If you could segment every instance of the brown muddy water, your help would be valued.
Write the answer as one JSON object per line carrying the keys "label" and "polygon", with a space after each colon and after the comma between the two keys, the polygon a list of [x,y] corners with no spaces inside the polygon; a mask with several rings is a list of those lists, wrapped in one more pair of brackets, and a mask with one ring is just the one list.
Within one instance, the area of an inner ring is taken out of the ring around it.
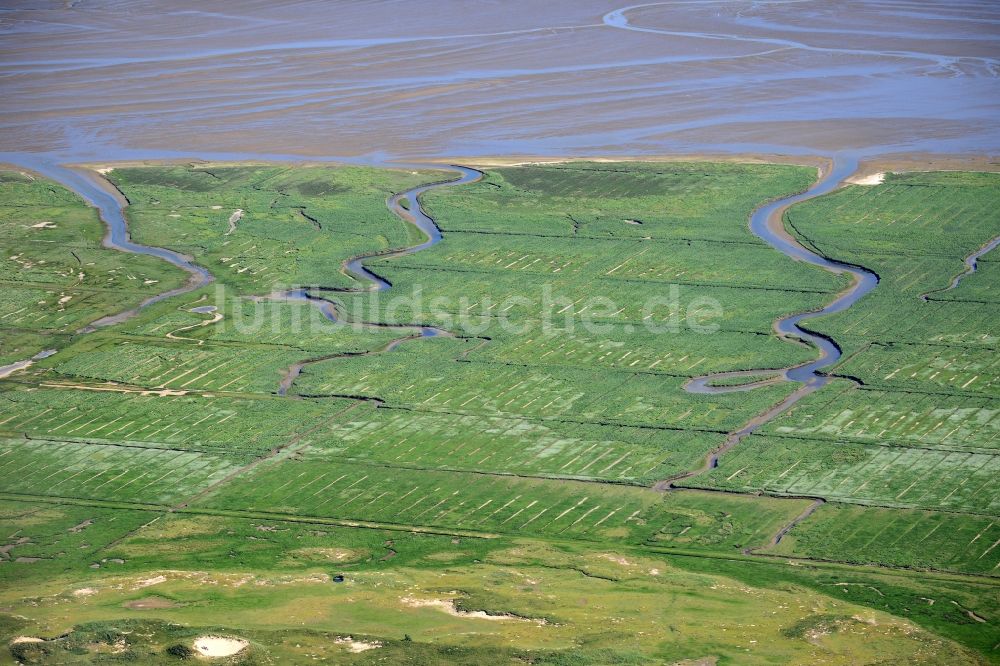
{"label": "brown muddy water", "polygon": [[9,0],[0,9],[0,153],[41,153],[61,161],[204,157],[208,158],[287,157],[344,158],[374,163],[395,159],[489,155],[635,155],[706,151],[828,154],[843,150],[860,157],[901,152],[996,154],[1000,141],[997,76],[1000,53],[1000,3],[818,0],[755,2],[676,1],[629,5],[621,0],[337,2],[252,0],[237,4],[182,0],[75,0],[56,2]]}

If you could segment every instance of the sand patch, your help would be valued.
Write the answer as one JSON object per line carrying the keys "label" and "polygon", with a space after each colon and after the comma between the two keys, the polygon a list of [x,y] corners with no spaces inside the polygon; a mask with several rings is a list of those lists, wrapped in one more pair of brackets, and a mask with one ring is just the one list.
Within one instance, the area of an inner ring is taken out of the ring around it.
{"label": "sand patch", "polygon": [[207,657],[228,657],[237,654],[243,650],[250,644],[247,640],[214,636],[204,636],[196,639],[193,647],[200,654]]}
{"label": "sand patch", "polygon": [[872,174],[861,176],[852,177],[847,179],[846,182],[850,184],[866,186],[872,186],[881,184],[885,181],[886,172],[877,172]]}
{"label": "sand patch", "polygon": [[610,554],[603,554],[600,556],[605,559],[620,565],[623,566],[629,567],[633,565],[633,563],[623,557]]}
{"label": "sand patch", "polygon": [[106,175],[114,171],[114,167],[104,167],[102,168],[98,168],[97,167],[96,172],[102,175]]}
{"label": "sand patch", "polygon": [[36,354],[29,359],[12,363],[12,364],[0,367],[0,379],[5,378],[18,371],[28,368],[37,360],[41,360],[49,357],[55,354],[57,350],[44,350]]}
{"label": "sand patch", "polygon": [[0,379],[5,378],[19,371],[30,367],[34,363],[30,360],[23,360],[25,361],[20,361],[4,366],[0,367]]}
{"label": "sand patch", "polygon": [[311,547],[297,549],[290,551],[289,554],[293,559],[302,559],[312,561],[337,562],[346,562],[359,560],[368,556],[368,551],[361,549],[354,549]]}
{"label": "sand patch", "polygon": [[40,638],[36,637],[26,636],[18,636],[10,641],[10,645],[13,645],[29,643],[42,643],[46,642],[45,639]]}
{"label": "sand patch", "polygon": [[78,597],[82,597],[91,596],[97,594],[97,590],[93,588],[86,587],[75,590],[72,592],[73,596]]}
{"label": "sand patch", "polygon": [[30,226],[33,228],[42,229],[50,229],[58,227],[56,224],[50,221],[43,221]]}
{"label": "sand patch", "polygon": [[133,589],[140,589],[151,586],[159,584],[167,581],[167,576],[159,575],[154,577],[146,579],[140,580]]}
{"label": "sand patch", "polygon": [[75,526],[68,529],[67,531],[71,533],[78,533],[90,526],[94,524],[94,519],[86,519],[80,523]]}
{"label": "sand patch", "polygon": [[356,640],[349,636],[345,637],[340,637],[334,640],[334,644],[343,645],[352,653],[358,653],[382,647],[382,643],[372,641],[372,642]]}
{"label": "sand patch", "polygon": [[481,610],[471,611],[458,610],[454,599],[419,599],[408,596],[400,599],[402,605],[414,608],[434,608],[456,617],[480,619],[494,621],[512,621],[529,622],[541,625],[547,624],[546,620],[528,618],[508,613],[500,613],[492,614]]}
{"label": "sand patch", "polygon": [[229,227],[227,231],[224,235],[228,236],[236,230],[236,223],[243,218],[244,212],[242,209],[236,209],[231,215],[228,220]]}
{"label": "sand patch", "polygon": [[[163,397],[188,395],[190,391],[184,390],[165,389],[157,390],[151,390],[131,388],[122,386],[98,386],[68,382],[60,383],[43,383],[38,385],[45,388],[68,389],[102,392],[134,393],[144,396],[156,396]],[[0,368],[0,379],[8,375],[3,374],[5,368]],[[27,362],[21,361],[22,364]],[[26,366],[21,366],[20,369]]]}

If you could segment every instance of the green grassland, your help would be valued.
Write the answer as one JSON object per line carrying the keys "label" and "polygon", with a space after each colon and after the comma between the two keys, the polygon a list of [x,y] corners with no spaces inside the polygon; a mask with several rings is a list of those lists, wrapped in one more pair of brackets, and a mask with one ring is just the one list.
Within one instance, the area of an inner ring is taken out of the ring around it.
{"label": "green grassland", "polygon": [[780,499],[772,497],[749,495],[735,495],[705,492],[675,492],[667,494],[658,508],[659,514],[655,523],[660,529],[651,539],[650,543],[674,548],[718,552],[738,552],[767,546],[770,540],[781,528],[807,509],[813,502],[803,499]]}
{"label": "green grassland", "polygon": [[153,504],[168,504],[178,502],[213,483],[221,480],[236,467],[225,458],[197,452],[68,442],[0,439],[0,481],[5,492],[74,498],[107,499]]}
{"label": "green grassland", "polygon": [[12,385],[0,395],[0,435],[35,440],[48,440],[115,445],[132,445],[148,449],[161,448],[220,453],[238,461],[261,455],[322,425],[351,403],[337,400],[311,401],[284,401],[198,394],[182,396],[164,396],[157,393],[74,389],[74,385],[32,389]]}
{"label": "green grassland", "polygon": [[[741,226],[724,221],[743,221],[747,213],[762,201],[806,188],[814,180],[815,172],[807,168],[772,165],[677,163],[657,164],[576,163],[489,169],[485,180],[454,191],[428,193],[426,209],[445,232],[494,233],[515,235],[578,236],[608,239],[704,240],[725,241],[764,246]],[[582,220],[574,231],[574,219]]]}
{"label": "green grassland", "polygon": [[[418,236],[412,226],[402,224],[385,206],[387,196],[422,183],[450,178],[448,174],[430,171],[416,172],[349,167],[337,169],[300,167],[180,166],[167,168],[122,168],[109,173],[109,178],[130,200],[128,212],[136,242],[168,247],[193,256],[221,280],[243,294],[268,293],[275,284],[338,287],[358,286],[354,280],[340,272],[340,262],[357,255],[412,245]],[[229,220],[237,209],[244,213],[229,233]]]}
{"label": "green grassland", "polygon": [[[813,350],[776,339],[770,326],[777,316],[818,307],[847,284],[842,279],[782,256],[749,234],[746,217],[761,202],[808,187],[816,173],[805,167],[706,163],[576,163],[487,170],[482,182],[427,192],[422,203],[443,230],[445,241],[420,253],[368,262],[393,288],[375,296],[334,291],[366,286],[340,271],[346,258],[413,245],[424,238],[385,209],[388,196],[451,174],[365,168],[204,164],[114,169],[107,177],[126,195],[133,239],[187,253],[216,276],[215,285],[154,304],[122,324],[83,335],[79,327],[179,283],[184,275],[159,262],[101,249],[97,216],[61,188],[8,171],[0,181],[0,206],[11,219],[8,247],[37,216],[57,223],[29,230],[51,234],[27,265],[4,263],[10,305],[48,302],[0,320],[3,359],[19,360],[48,347],[59,351],[0,382],[0,581],[0,638],[35,636],[52,640],[16,643],[0,663],[176,663],[199,635],[239,636],[251,642],[233,663],[622,664],[651,663],[976,663],[994,659],[1000,610],[997,537],[995,371],[987,269],[923,303],[918,295],[945,285],[990,232],[991,177],[934,174],[891,178],[884,186],[847,190],[793,209],[788,222],[821,252],[878,268],[909,334],[889,339],[874,323],[885,303],[856,320],[825,319],[851,353],[836,370],[844,375],[723,456],[719,467],[681,482],[692,488],[655,493],[650,486],[698,468],[728,434],[791,394],[785,382],[744,393],[697,395],[682,390],[688,378],[719,371],[783,367],[813,358]],[[315,304],[268,299],[274,291],[300,285],[336,304],[345,321],[331,322]],[[79,310],[47,306],[78,279],[103,295]],[[71,245],[95,264],[83,279],[48,265]],[[925,209],[953,221],[924,235],[901,217]],[[434,325],[455,334],[387,344],[419,332],[415,325]],[[306,362],[286,396],[277,390],[288,368]],[[713,317],[691,305],[706,297],[722,307]],[[347,637],[377,646],[352,653]],[[615,303],[608,309],[587,300],[597,294]],[[812,511],[817,496],[838,500]]]}
{"label": "green grassland", "polygon": [[724,458],[719,467],[694,485],[816,496],[864,506],[827,505],[792,530],[775,552],[846,561],[946,569],[996,575],[1000,559],[989,535],[1000,507],[996,491],[999,414],[997,403],[997,314],[992,254],[982,257],[979,271],[964,278],[954,290],[946,287],[965,268],[962,260],[999,234],[997,174],[923,173],[889,175],[884,184],[872,187],[853,186],[790,209],[785,220],[791,229],[823,254],[869,267],[880,275],[880,286],[848,311],[820,319],[810,325],[833,336],[848,352],[832,374],[849,377],[809,396]]}
{"label": "green grassland", "polygon": [[84,571],[97,572],[122,571],[126,564],[125,559],[103,552],[108,545],[126,537],[159,516],[156,512],[120,508],[108,509],[58,504],[23,502],[6,498],[0,513],[0,531],[3,535],[3,542],[0,546],[0,560],[6,563],[0,567],[0,578],[6,587],[12,587],[26,575],[36,580],[59,577],[68,573],[77,576],[85,576]]}
{"label": "green grassland", "polygon": [[522,476],[551,477],[612,481],[618,483],[650,483],[695,465],[717,438],[717,433],[555,420],[535,420],[521,416],[495,416],[447,411],[415,411],[405,408],[379,408],[365,407],[351,411],[350,418],[333,422],[315,432],[310,454],[332,462],[340,460],[363,461],[400,467],[507,473]]}
{"label": "green grassland", "polygon": [[3,328],[0,350],[0,364],[22,360],[42,350],[53,334],[70,333],[103,316],[133,307],[148,297],[182,284],[186,276],[182,271],[158,259],[120,253],[100,246],[105,230],[96,212],[67,190],[19,171],[0,170],[0,245],[5,249],[0,265],[0,324]]}
{"label": "green grassland", "polygon": [[586,422],[726,431],[742,424],[752,415],[779,401],[788,391],[787,387],[773,387],[750,396],[701,396],[687,394],[680,389],[686,378],[667,375],[558,366],[509,365],[477,362],[472,354],[463,361],[459,355],[479,344],[477,340],[441,338],[399,348],[391,354],[372,357],[345,357],[317,364],[295,384],[302,395],[365,395],[382,398],[391,404],[422,410],[441,410],[458,413],[534,416],[540,419],[561,418]]}
{"label": "green grassland", "polygon": [[792,531],[772,552],[779,554],[797,554],[864,563],[888,562],[896,566],[947,570],[981,574],[994,574],[1000,564],[1000,558],[994,555],[1000,535],[1000,527],[995,518],[966,516],[957,521],[954,514],[931,511],[907,511],[840,504],[826,504],[807,521]]}
{"label": "green grassland", "polygon": [[1000,498],[995,481],[1000,462],[995,455],[921,449],[759,435],[753,435],[725,457],[720,465],[710,473],[689,482],[692,486],[747,491],[764,490],[771,493],[809,496],[893,507],[939,508],[984,515],[995,515],[1000,507]]}
{"label": "green grassland", "polygon": [[471,473],[348,463],[332,465],[325,459],[315,460],[307,452],[301,456],[258,467],[248,483],[229,485],[202,501],[205,505],[222,509],[244,509],[294,515],[335,518],[468,531],[524,533],[600,540],[611,538],[641,542],[652,527],[643,512],[657,505],[660,499],[655,493],[613,484],[587,484],[564,481],[557,485],[543,479],[531,479],[507,475],[479,475]]}
{"label": "green grassland", "polygon": [[[306,661],[315,654],[345,664],[411,658],[420,663],[635,663],[716,657],[723,663],[826,661],[846,664],[888,657],[974,664],[974,655],[887,615],[857,604],[852,596],[864,597],[849,574],[776,585],[770,564],[746,564],[759,579],[752,585],[718,573],[692,571],[667,557],[618,547],[613,551],[583,548],[572,542],[547,544],[523,539],[492,540],[337,527],[323,524],[183,514],[160,517],[138,530],[108,524],[109,515],[93,507],[65,508],[19,502],[15,508],[32,540],[58,539],[63,549],[82,541],[109,544],[102,552],[71,553],[57,560],[65,567],[74,558],[83,570],[71,579],[32,576],[28,604],[33,624],[8,615],[3,626],[7,635],[60,636],[67,629],[66,610],[71,607],[75,628],[68,636],[32,647],[58,663],[87,663],[125,640],[128,654],[120,659],[142,663],[173,663],[166,649],[206,634],[242,636],[253,643],[244,660]],[[929,583],[945,612],[968,600],[962,593]],[[337,639],[347,636],[380,644],[381,648],[353,657]],[[869,580],[877,592],[890,594],[891,580]],[[422,602],[454,603],[455,614]],[[477,611],[505,620],[461,615]],[[211,558],[212,571],[205,571],[206,556]],[[132,520],[146,520],[141,511]]]}
{"label": "green grassland", "polygon": [[876,444],[889,442],[893,446],[993,454],[1000,445],[998,438],[997,400],[984,395],[924,392],[892,391],[873,387],[860,389],[845,381],[837,381],[817,396],[811,396],[798,404],[793,412],[766,427],[765,432],[837,442],[853,441]]}
{"label": "green grassland", "polygon": [[919,296],[947,287],[952,278],[964,271],[963,259],[1000,233],[1000,222],[996,215],[998,175],[989,173],[935,173],[889,174],[884,184],[872,187],[850,186],[832,194],[792,208],[786,217],[789,226],[824,254],[864,265],[880,275],[880,286],[855,307],[823,319],[821,326],[853,352],[866,343],[894,343],[945,344],[974,353],[995,348],[996,308],[983,307],[983,303],[963,297],[966,289],[984,289],[975,285],[988,285],[989,273],[969,277],[954,290],[929,294],[927,303]]}

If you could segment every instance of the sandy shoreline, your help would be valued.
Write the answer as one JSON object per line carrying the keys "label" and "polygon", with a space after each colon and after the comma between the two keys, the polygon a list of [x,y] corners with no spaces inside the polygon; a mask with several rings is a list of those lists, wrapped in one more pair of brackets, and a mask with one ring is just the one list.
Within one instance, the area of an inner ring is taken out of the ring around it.
{"label": "sandy shoreline", "polygon": [[[514,155],[510,156],[469,156],[409,158],[387,163],[362,163],[335,159],[319,161],[311,159],[270,160],[266,159],[228,160],[220,161],[196,158],[175,158],[70,163],[63,166],[85,173],[98,183],[105,180],[104,176],[113,169],[153,166],[194,166],[205,167],[268,166],[276,165],[337,168],[355,166],[366,166],[398,170],[411,170],[413,166],[460,165],[476,168],[492,168],[584,162],[614,163],[619,162],[665,163],[672,162],[715,162],[753,164],[783,164],[813,167],[825,172],[831,165],[833,158],[823,155],[795,155],[756,153],[676,153],[667,154],[632,156],[587,155],[573,156]],[[851,180],[861,180],[885,172],[963,171],[1000,172],[1000,156],[986,155],[940,155],[916,153],[886,155],[862,159],[858,170]],[[32,169],[15,164],[0,162],[0,169],[18,171],[37,175]],[[103,188],[117,197],[121,196],[113,186],[102,184]]]}
{"label": "sandy shoreline", "polygon": [[666,154],[630,156],[588,155],[574,156],[545,156],[533,155],[497,156],[469,156],[449,158],[433,157],[419,160],[423,163],[434,164],[456,163],[476,167],[504,167],[569,163],[574,162],[598,162],[602,163],[633,162],[655,163],[668,162],[717,162],[771,164],[790,164],[826,168],[831,162],[830,158],[820,155],[796,155],[737,153],[676,153]]}
{"label": "sandy shoreline", "polygon": [[[451,158],[433,157],[419,160],[424,163],[433,164],[455,163],[476,167],[503,167],[552,164],[584,161],[614,163],[619,162],[721,162],[752,164],[784,164],[815,167],[822,169],[828,168],[832,161],[832,157],[820,154],[808,155],[797,155],[758,153],[676,153],[668,154],[633,156],[471,156]],[[880,172],[954,171],[1000,172],[1000,156],[984,154],[954,154],[898,153],[861,159],[857,177],[868,177]]]}

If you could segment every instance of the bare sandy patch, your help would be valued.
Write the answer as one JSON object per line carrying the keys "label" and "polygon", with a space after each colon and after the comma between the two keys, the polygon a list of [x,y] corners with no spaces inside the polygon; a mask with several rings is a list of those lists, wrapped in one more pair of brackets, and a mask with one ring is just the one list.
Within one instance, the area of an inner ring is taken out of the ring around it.
{"label": "bare sandy patch", "polygon": [[249,645],[248,641],[241,639],[213,636],[203,636],[196,639],[194,645],[194,649],[200,654],[207,657],[227,657],[235,655],[242,651]]}
{"label": "bare sandy patch", "polygon": [[420,599],[408,596],[400,599],[403,605],[413,608],[435,608],[455,617],[481,619],[492,621],[517,621],[534,623],[540,625],[547,624],[545,620],[528,618],[523,617],[509,613],[503,613],[491,614],[484,611],[466,611],[458,609],[454,599]]}
{"label": "bare sandy patch", "polygon": [[17,372],[25,369],[33,365],[32,360],[24,360],[0,367],[0,379],[5,378]]}
{"label": "bare sandy patch", "polygon": [[[191,393],[186,390],[165,389],[157,390],[151,390],[121,386],[106,386],[102,385],[98,386],[71,382],[41,383],[40,386],[45,388],[68,389],[102,392],[132,393],[144,396],[157,396],[162,397],[181,396]],[[4,368],[0,368],[0,378],[6,377],[3,373]],[[23,369],[23,366],[17,369]]]}
{"label": "bare sandy patch", "polygon": [[362,641],[356,640],[350,636],[345,637],[340,637],[334,640],[334,643],[345,646],[351,653],[359,653],[382,647],[382,643],[373,641]]}
{"label": "bare sandy patch", "polygon": [[101,167],[103,168],[98,168],[97,167],[96,172],[102,175],[106,175],[114,171],[114,167]]}
{"label": "bare sandy patch", "polygon": [[58,227],[56,224],[50,221],[42,221],[30,226],[33,228],[40,229],[50,229]]}
{"label": "bare sandy patch", "polygon": [[628,567],[633,565],[633,563],[623,557],[611,554],[602,554],[601,557],[617,564]]}
{"label": "bare sandy patch", "polygon": [[95,595],[98,591],[94,588],[85,587],[73,591],[72,594],[76,597],[83,597]]}
{"label": "bare sandy patch", "polygon": [[428,156],[420,161],[432,164],[460,164],[472,166],[491,167],[533,166],[581,162],[609,163],[704,162],[714,162],[756,164],[786,164],[815,167],[822,169],[828,168],[831,162],[828,158],[817,156],[758,153],[719,153],[704,152],[691,153],[632,156],[585,155],[575,156],[553,156],[531,155],[496,157],[498,156],[461,156],[446,158]]}
{"label": "bare sandy patch", "polygon": [[10,645],[24,644],[27,643],[42,643],[46,642],[45,639],[40,638],[36,637],[26,636],[17,636],[10,641]]}
{"label": "bare sandy patch", "polygon": [[872,186],[881,184],[885,181],[886,172],[876,172],[865,175],[858,175],[847,179],[846,182],[850,184],[866,186]]}
{"label": "bare sandy patch", "polygon": [[229,227],[227,231],[224,235],[228,236],[233,233],[236,229],[236,223],[241,220],[244,214],[243,209],[236,209],[231,215],[228,220]]}
{"label": "bare sandy patch", "polygon": [[155,585],[160,584],[168,580],[166,576],[162,575],[159,575],[154,577],[149,578],[138,581],[133,589],[140,589],[151,586]]}
{"label": "bare sandy patch", "polygon": [[364,558],[368,556],[368,551],[360,549],[310,547],[292,550],[287,554],[296,559],[304,559],[312,561],[339,562],[355,561]]}
{"label": "bare sandy patch", "polygon": [[94,524],[94,519],[87,519],[68,529],[67,532],[72,533],[78,533],[90,526]]}
{"label": "bare sandy patch", "polygon": [[896,173],[904,173],[938,171],[958,171],[995,172],[1000,171],[1000,161],[994,156],[928,154],[924,153],[885,155],[872,160],[866,160],[862,165],[863,172],[870,173],[876,171],[882,171]]}

